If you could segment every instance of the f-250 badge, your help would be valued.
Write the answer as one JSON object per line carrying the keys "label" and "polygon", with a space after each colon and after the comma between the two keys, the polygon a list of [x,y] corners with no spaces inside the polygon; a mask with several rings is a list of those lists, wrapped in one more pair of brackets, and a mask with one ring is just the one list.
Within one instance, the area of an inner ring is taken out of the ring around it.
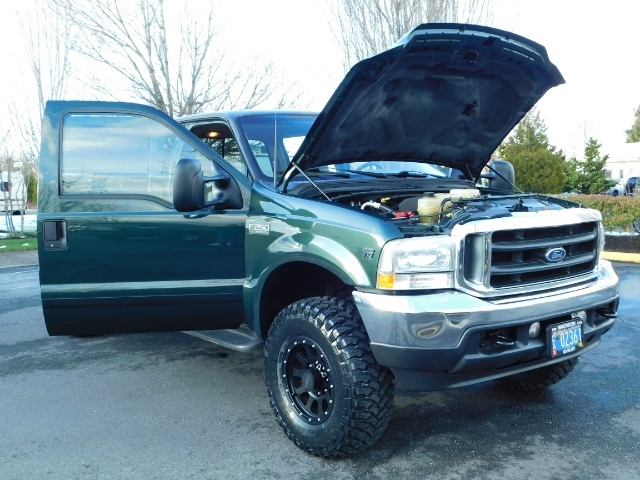
{"label": "f-250 badge", "polygon": [[268,235],[270,231],[270,225],[266,224],[256,223],[250,223],[246,225],[248,229],[250,234]]}

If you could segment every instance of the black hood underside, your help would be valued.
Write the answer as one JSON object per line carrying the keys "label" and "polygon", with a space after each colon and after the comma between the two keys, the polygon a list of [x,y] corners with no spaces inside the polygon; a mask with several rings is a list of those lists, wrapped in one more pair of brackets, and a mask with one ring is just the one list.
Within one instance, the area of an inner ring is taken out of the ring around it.
{"label": "black hood underside", "polygon": [[493,28],[459,24],[426,24],[418,27],[398,42],[396,47],[356,64],[348,74],[320,114],[293,160],[302,169],[356,161],[396,160],[424,162],[459,169],[469,178],[477,178],[495,150],[510,131],[550,88],[564,82],[560,72],[549,60],[544,47],[517,35]]}

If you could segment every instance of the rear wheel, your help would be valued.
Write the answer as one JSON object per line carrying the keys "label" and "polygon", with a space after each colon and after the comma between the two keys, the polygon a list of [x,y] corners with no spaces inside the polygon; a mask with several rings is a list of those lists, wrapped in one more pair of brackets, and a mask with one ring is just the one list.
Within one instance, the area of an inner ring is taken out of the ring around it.
{"label": "rear wheel", "polygon": [[557,383],[563,379],[573,370],[579,359],[580,358],[576,357],[562,362],[538,369],[502,378],[497,380],[499,384],[508,388],[519,390],[534,390],[547,387]]}
{"label": "rear wheel", "polygon": [[351,301],[334,297],[318,297],[295,302],[280,313],[271,327],[265,346],[265,373],[270,402],[279,423],[289,438],[307,452],[326,457],[340,457],[366,449],[378,440],[388,424],[394,389],[392,374],[388,369],[377,364],[371,352],[368,337],[357,310]]}

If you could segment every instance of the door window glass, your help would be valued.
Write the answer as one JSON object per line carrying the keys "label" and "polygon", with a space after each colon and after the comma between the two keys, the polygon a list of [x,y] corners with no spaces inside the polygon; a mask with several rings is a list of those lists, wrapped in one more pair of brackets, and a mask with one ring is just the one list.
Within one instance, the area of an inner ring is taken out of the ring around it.
{"label": "door window glass", "polygon": [[182,158],[194,158],[201,161],[204,175],[210,175],[212,171],[211,162],[169,128],[155,120],[140,115],[128,114],[70,114],[65,117],[62,143],[61,168],[61,194],[101,194],[148,195],[172,202],[172,186],[176,163]]}

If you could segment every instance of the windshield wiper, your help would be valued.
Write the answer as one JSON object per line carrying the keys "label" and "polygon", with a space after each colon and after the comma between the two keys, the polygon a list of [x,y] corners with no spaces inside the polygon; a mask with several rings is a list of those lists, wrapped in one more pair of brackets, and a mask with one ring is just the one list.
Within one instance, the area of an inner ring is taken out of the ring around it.
{"label": "windshield wiper", "polygon": [[379,178],[388,178],[389,175],[380,172],[357,170],[350,169],[330,171],[326,170],[320,170],[325,167],[312,167],[305,170],[307,173],[338,176],[346,178],[350,178],[351,174],[357,174],[365,176],[369,176]]}
{"label": "windshield wiper", "polygon": [[379,178],[390,178],[387,174],[379,172],[370,171],[358,170],[341,170],[342,172],[346,172],[354,174],[358,174],[366,176],[374,177]]}
{"label": "windshield wiper", "polygon": [[313,174],[314,176],[319,175],[333,176],[337,176],[345,178],[350,178],[350,175],[348,171],[340,170],[333,170],[335,171],[326,170],[326,167],[322,166],[323,167],[312,167],[305,170],[309,174]]}
{"label": "windshield wiper", "polygon": [[409,177],[424,178],[430,177],[437,178],[443,178],[443,176],[438,176],[438,175],[421,172],[409,171],[402,171],[392,174],[392,175],[398,178],[405,178]]}
{"label": "windshield wiper", "polygon": [[307,170],[307,173],[311,174],[315,176],[338,176],[344,178],[350,178],[350,174],[348,172],[344,171],[337,171],[333,172],[327,171],[316,171],[310,172],[310,170]]}

